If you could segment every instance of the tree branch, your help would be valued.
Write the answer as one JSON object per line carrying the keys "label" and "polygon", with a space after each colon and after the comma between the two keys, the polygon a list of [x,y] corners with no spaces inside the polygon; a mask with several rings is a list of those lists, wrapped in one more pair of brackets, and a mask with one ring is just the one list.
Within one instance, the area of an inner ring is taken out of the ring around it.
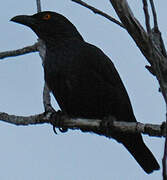
{"label": "tree branch", "polygon": [[[6,113],[0,113],[0,117],[1,121],[10,123],[10,124],[27,126],[28,125],[34,125],[41,124],[45,123],[50,124],[54,121],[54,125],[58,128],[69,128],[74,130],[76,129],[80,129],[84,128],[84,131],[89,132],[93,132],[91,131],[103,128],[104,132],[107,131],[107,132],[111,131],[117,131],[125,133],[141,133],[156,137],[165,137],[165,124],[160,125],[146,124],[135,122],[121,122],[115,121],[115,119],[111,117],[109,117],[109,119],[112,123],[104,126],[100,125],[102,124],[102,120],[98,119],[90,119],[74,118],[70,118],[64,115],[57,115],[57,113],[45,113],[47,112],[43,113],[26,117],[24,116],[20,116],[10,115]],[[61,125],[55,121],[58,120],[56,119],[61,120]],[[52,117],[54,117],[53,121],[51,122]],[[105,133],[104,136],[106,136]]]}
{"label": "tree branch", "polygon": [[[153,72],[154,70],[154,74],[158,75],[157,70],[155,64],[157,61],[158,63],[156,64],[160,64],[160,66],[159,66],[162,73],[163,81],[165,83],[163,87],[167,87],[167,78],[166,74],[167,70],[167,58],[161,53],[162,51],[156,43],[158,43],[156,41],[152,41],[153,37],[152,39],[153,34],[151,33],[150,37],[145,31],[141,25],[138,21],[134,16],[126,0],[110,0],[110,1],[114,8],[117,14],[124,25],[128,32],[134,40],[141,51],[151,65],[151,68]],[[166,89],[165,88],[165,93],[162,93],[166,103],[167,103]],[[158,76],[156,76],[159,82],[159,80],[160,80]]]}
{"label": "tree branch", "polygon": [[50,92],[47,85],[46,86],[46,82],[44,83],[43,96],[43,103],[45,111],[46,112],[50,112],[54,111],[53,106],[52,108],[51,101]]}
{"label": "tree branch", "polygon": [[41,1],[40,0],[36,0],[37,8],[37,12],[41,12]]}
{"label": "tree branch", "polygon": [[145,21],[148,35],[149,34],[151,33],[150,19],[149,12],[148,11],[148,7],[147,0],[143,0],[143,8],[145,15]]}
{"label": "tree branch", "polygon": [[164,56],[167,57],[167,55],[164,43],[162,38],[161,33],[159,30],[157,19],[157,16],[153,0],[150,0],[151,8],[153,16],[154,23],[154,27],[152,33],[154,33],[153,37],[154,37],[153,41],[154,40],[157,42],[154,44],[158,45],[159,48]]}
{"label": "tree branch", "polygon": [[9,57],[17,56],[33,52],[36,52],[37,51],[38,43],[34,43],[36,44],[29,46],[19,49],[10,51],[0,52],[0,59],[6,58]]}
{"label": "tree branch", "polygon": [[128,32],[134,40],[137,45],[145,57],[146,57],[150,64],[152,64],[152,62],[150,59],[149,42],[149,38],[146,32],[139,22],[134,16],[126,0],[110,0],[110,1],[116,12],[121,21],[124,25]]}
{"label": "tree branch", "polygon": [[154,21],[154,30],[155,28],[158,32],[159,28],[158,27],[157,16],[154,4],[153,0],[150,0],[151,7]]}
{"label": "tree branch", "polygon": [[102,11],[94,7],[89,5],[89,4],[86,3],[81,0],[72,0],[72,1],[81,5],[91,10],[96,14],[98,14],[104,17],[118,25],[122,27],[123,28],[125,28],[124,25],[114,18],[110,16]]}
{"label": "tree branch", "polygon": [[30,116],[27,117],[23,116],[10,115],[6,113],[2,112],[0,112],[0,117],[1,121],[16,125],[24,125],[22,126],[33,125],[46,123],[50,122],[45,117],[44,113]]}

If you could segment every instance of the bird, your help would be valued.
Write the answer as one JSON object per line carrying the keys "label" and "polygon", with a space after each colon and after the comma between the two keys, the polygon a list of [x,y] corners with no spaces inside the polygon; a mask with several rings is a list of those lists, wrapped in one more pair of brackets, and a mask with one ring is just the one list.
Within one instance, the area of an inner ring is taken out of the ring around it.
{"label": "bird", "polygon": [[[44,78],[47,85],[58,103],[62,112],[72,117],[78,118],[101,119],[105,122],[109,116],[115,117],[115,121],[137,122],[135,117],[129,97],[122,81],[113,63],[107,55],[99,48],[85,41],[75,26],[64,16],[58,13],[50,11],[44,11],[31,15],[19,15],[12,18],[11,21],[27,26],[33,30],[40,39],[44,42],[45,46],[44,69]],[[118,132],[113,130],[109,135],[118,142],[124,145],[124,146],[131,154],[145,172],[149,174],[160,168],[159,164],[152,153],[145,144],[140,133],[134,133],[134,134]],[[98,128],[95,132],[101,135],[103,132]]]}

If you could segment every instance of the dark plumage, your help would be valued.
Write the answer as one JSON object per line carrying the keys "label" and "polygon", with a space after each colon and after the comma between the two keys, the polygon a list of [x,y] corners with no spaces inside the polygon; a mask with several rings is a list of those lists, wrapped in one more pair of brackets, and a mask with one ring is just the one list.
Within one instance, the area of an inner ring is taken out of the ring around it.
{"label": "dark plumage", "polygon": [[[70,22],[63,16],[57,13],[48,11],[35,14],[31,16],[17,16],[11,19],[12,21],[29,26],[37,35],[40,38],[44,41],[46,47],[46,51],[44,65],[44,75],[46,83],[56,99],[62,111],[73,117],[92,118],[97,118],[102,119],[108,116],[114,116],[118,122],[119,121],[136,122],[136,121],[128,95],[118,73],[110,59],[98,48],[84,41],[82,37],[73,24]],[[111,132],[110,136],[117,140],[118,142],[122,143],[133,156],[147,174],[159,169],[159,165],[151,152],[144,143],[140,134],[125,134],[118,132]],[[101,130],[97,130],[96,133],[101,134]]]}

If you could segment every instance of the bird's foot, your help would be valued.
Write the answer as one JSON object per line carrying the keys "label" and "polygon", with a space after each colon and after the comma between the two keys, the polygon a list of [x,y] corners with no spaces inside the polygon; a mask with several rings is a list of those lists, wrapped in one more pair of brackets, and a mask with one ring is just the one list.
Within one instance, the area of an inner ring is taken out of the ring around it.
{"label": "bird's foot", "polygon": [[100,125],[100,130],[102,130],[102,133],[103,131],[106,136],[111,136],[112,132],[112,128],[114,125],[115,117],[111,116],[106,116],[108,117],[104,117]]}
{"label": "bird's foot", "polygon": [[68,130],[68,128],[61,127],[63,126],[63,125],[62,121],[64,117],[65,114],[63,112],[59,110],[56,112],[55,109],[50,118],[50,122],[53,126],[53,130],[55,134],[57,134],[56,127],[58,127],[59,131],[63,133],[67,132]]}

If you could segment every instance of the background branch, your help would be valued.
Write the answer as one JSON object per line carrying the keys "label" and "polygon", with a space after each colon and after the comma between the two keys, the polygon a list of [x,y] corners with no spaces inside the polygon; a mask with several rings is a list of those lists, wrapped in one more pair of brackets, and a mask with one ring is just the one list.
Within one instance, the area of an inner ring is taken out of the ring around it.
{"label": "background branch", "polygon": [[36,52],[37,50],[38,43],[34,43],[36,44],[29,46],[19,49],[10,51],[0,52],[0,59],[7,58],[7,57],[11,57],[15,56],[22,55],[33,52]]}
{"label": "background branch", "polygon": [[37,12],[41,12],[41,1],[40,0],[36,0],[37,8]]}
{"label": "background branch", "polygon": [[143,8],[145,16],[145,21],[148,35],[149,34],[151,33],[150,19],[149,12],[148,11],[148,7],[147,0],[143,0]]}
{"label": "background branch", "polygon": [[51,101],[50,92],[47,85],[45,84],[47,83],[44,83],[43,94],[43,101],[45,112],[47,112],[51,111],[52,113],[53,110],[53,106],[52,108]]}
{"label": "background branch", "polygon": [[124,25],[114,18],[102,11],[92,6],[91,6],[88,4],[80,0],[72,0],[72,1],[81,5],[91,10],[96,14],[98,14],[104,17],[118,25],[122,27],[123,28],[125,28]]}
{"label": "background branch", "polygon": [[153,0],[150,0],[151,8],[153,16],[154,24],[154,29],[156,29],[158,31],[159,30],[158,25],[157,16],[154,4]]}

